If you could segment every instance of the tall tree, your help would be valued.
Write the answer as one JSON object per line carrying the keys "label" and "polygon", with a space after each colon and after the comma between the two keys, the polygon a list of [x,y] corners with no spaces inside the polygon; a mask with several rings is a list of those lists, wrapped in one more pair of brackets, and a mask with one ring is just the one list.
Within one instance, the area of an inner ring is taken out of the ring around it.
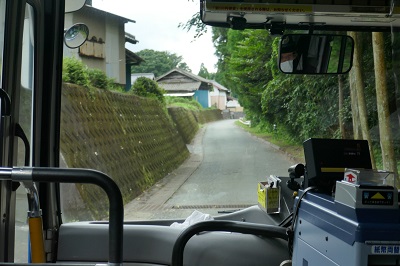
{"label": "tall tree", "polygon": [[373,32],[372,35],[373,52],[374,56],[375,76],[375,82],[377,105],[378,111],[379,131],[381,148],[383,165],[384,169],[397,173],[397,165],[394,152],[393,145],[393,140],[391,128],[390,123],[390,114],[389,110],[387,86],[386,73],[386,68],[384,50],[384,40],[382,32]]}
{"label": "tall tree", "polygon": [[153,73],[157,77],[162,75],[175,68],[179,68],[191,72],[190,68],[187,65],[183,60],[182,56],[177,55],[177,54],[166,51],[157,51],[149,49],[145,49],[135,53],[139,56],[145,60],[140,65],[132,67],[132,73]]}
{"label": "tall tree", "polygon": [[358,108],[362,134],[363,138],[368,141],[369,145],[371,160],[372,165],[373,169],[376,169],[376,165],[373,151],[372,140],[369,131],[368,120],[368,116],[364,92],[365,86],[363,77],[362,72],[362,52],[360,48],[361,46],[361,39],[358,32],[349,32],[350,36],[353,37],[355,44],[354,54],[353,61],[353,68],[355,80],[355,85],[358,104],[357,103]]}
{"label": "tall tree", "polygon": [[215,80],[220,83],[228,86],[228,83],[226,79],[226,76],[228,72],[228,68],[230,56],[230,54],[227,47],[228,39],[228,30],[230,29],[225,28],[213,27],[212,30],[212,39],[215,49],[215,54],[218,59],[217,64],[217,71],[215,75]]}
{"label": "tall tree", "polygon": [[238,95],[239,101],[246,110],[247,115],[259,120],[262,116],[261,103],[261,97],[266,85],[272,77],[271,72],[265,64],[270,61],[272,50],[271,44],[272,40],[267,30],[245,30],[241,31],[233,30],[229,30],[227,36],[226,50],[228,56],[223,58],[227,61],[225,77],[228,87]]}
{"label": "tall tree", "polygon": [[188,31],[188,32],[192,29],[196,30],[195,31],[194,39],[201,37],[205,32],[206,34],[207,30],[206,24],[203,23],[200,17],[200,12],[196,12],[198,13],[193,14],[191,18],[185,23],[180,23],[177,28],[181,28]]}
{"label": "tall tree", "polygon": [[351,70],[349,74],[350,95],[351,99],[352,120],[353,128],[353,138],[356,140],[362,139],[361,128],[361,124],[359,116],[358,103],[356,87],[355,82],[355,77],[354,70]]}
{"label": "tall tree", "polygon": [[211,76],[208,70],[205,66],[203,62],[200,67],[200,69],[197,75],[206,79],[211,79]]}
{"label": "tall tree", "polygon": [[339,92],[338,96],[339,96],[338,102],[339,116],[338,115],[339,121],[339,127],[342,140],[346,138],[346,136],[344,124],[344,79],[343,75],[338,75],[338,86]]}

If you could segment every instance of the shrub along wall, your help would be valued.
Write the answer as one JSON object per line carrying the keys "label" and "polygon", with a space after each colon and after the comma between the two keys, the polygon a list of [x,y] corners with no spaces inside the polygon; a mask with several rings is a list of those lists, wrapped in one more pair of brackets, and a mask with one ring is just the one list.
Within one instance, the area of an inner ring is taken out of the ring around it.
{"label": "shrub along wall", "polygon": [[[124,203],[128,202],[140,194],[147,188],[176,168],[187,158],[189,154],[184,141],[165,110],[157,100],[110,92],[105,90],[90,90],[70,84],[64,84],[62,98],[61,129],[60,135],[61,141],[60,146],[62,155],[68,167],[79,168],[92,168],[108,174],[118,185],[123,195]],[[108,200],[105,193],[99,188],[93,185],[81,185],[76,185],[83,200],[95,219],[101,219],[108,216]],[[195,128],[193,135],[197,132],[198,125],[189,124]]]}

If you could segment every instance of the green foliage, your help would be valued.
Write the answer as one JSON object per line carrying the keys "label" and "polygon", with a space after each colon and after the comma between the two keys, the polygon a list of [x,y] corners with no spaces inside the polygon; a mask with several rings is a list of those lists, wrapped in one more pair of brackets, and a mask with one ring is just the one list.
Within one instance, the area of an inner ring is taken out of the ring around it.
{"label": "green foliage", "polygon": [[89,69],[87,70],[90,83],[93,86],[100,89],[106,89],[109,87],[110,83],[110,81],[107,76],[104,72],[98,69]]}
{"label": "green foliage", "polygon": [[228,65],[228,63],[225,59],[229,58],[230,54],[227,49],[227,42],[228,38],[227,33],[228,33],[228,29],[224,28],[213,27],[212,30],[212,40],[214,44],[216,51],[215,49],[215,54],[218,58],[217,65],[218,70],[215,74],[215,80],[219,82],[220,84],[224,84],[228,85],[228,83],[225,79]]}
{"label": "green foliage", "polygon": [[[262,128],[268,131],[274,128],[274,134],[278,134],[291,141],[300,142],[310,137],[333,138],[342,137],[339,125],[339,113],[342,115],[347,137],[353,136],[349,76],[344,74],[343,100],[343,109],[339,110],[339,82],[337,76],[318,75],[314,76],[298,75],[284,75],[277,69],[278,39],[273,40],[266,30],[251,30],[235,31],[231,29],[212,27],[213,41],[218,59],[215,80],[231,90],[231,96],[238,98],[241,105],[245,108],[246,118],[252,121],[252,126]],[[374,59],[371,32],[357,32],[362,58],[358,64],[362,69],[362,88],[367,108],[367,119],[371,131],[377,131],[378,125],[378,112],[376,94],[375,74]],[[400,95],[398,91],[398,74],[400,70],[400,53],[396,49],[400,42],[399,36],[388,32],[383,34],[388,99],[387,106],[391,115],[394,116],[400,103]],[[201,35],[205,30],[199,23],[199,17],[197,13],[183,27],[189,30],[193,27],[196,31],[195,38]],[[382,166],[379,144],[379,133],[375,133],[372,142],[378,166]],[[332,55],[329,69],[334,72],[338,63],[336,55],[340,52],[337,46],[332,46]],[[206,76],[207,72],[203,69],[199,75]],[[344,61],[345,66],[349,66],[351,61]],[[347,34],[344,32],[331,32],[338,34]],[[396,127],[398,120],[390,126]],[[396,155],[399,156],[399,150],[395,149]],[[396,129],[394,134],[400,135]]]}
{"label": "green foliage", "polygon": [[212,75],[205,66],[203,62],[200,67],[200,69],[197,75],[206,79],[212,79]]}
{"label": "green foliage", "polygon": [[188,31],[188,32],[192,29],[196,30],[195,31],[194,39],[201,37],[205,32],[206,34],[207,30],[206,24],[205,24],[201,21],[200,12],[196,12],[186,23],[180,23],[177,28],[181,28]]}
{"label": "green foliage", "polygon": [[[273,78],[269,81],[263,92],[261,101],[264,120],[271,124],[275,124],[280,131],[289,136],[289,139],[299,142],[311,137],[333,137],[337,131],[338,127],[338,76],[286,75],[281,73],[277,67],[278,43],[276,40],[273,44],[273,50],[272,57],[269,64]],[[349,118],[348,114],[350,106],[350,101],[345,101],[345,118]],[[347,96],[349,95],[349,83],[345,82],[346,86]]]}
{"label": "green foliage", "polygon": [[151,98],[155,98],[161,102],[162,103],[164,103],[164,100],[163,91],[154,80],[144,77],[139,77],[135,82],[132,87],[132,89],[128,92],[135,94],[139,96]]}
{"label": "green foliage", "polygon": [[125,87],[123,85],[115,83],[113,79],[109,79],[109,86],[108,88],[109,90],[121,93],[126,93]]}
{"label": "green foliage", "polygon": [[120,84],[116,84],[114,79],[108,78],[106,74],[102,71],[98,69],[90,69],[80,60],[75,58],[65,57],[63,60],[63,75],[62,73],[63,82],[71,83],[83,86],[90,89],[98,88],[121,92],[122,93],[126,91]]}
{"label": "green foliage", "polygon": [[63,73],[62,77],[64,82],[66,82],[88,87],[90,84],[87,66],[82,63],[82,61],[72,57],[65,57],[63,60]]}
{"label": "green foliage", "polygon": [[183,58],[174,53],[172,53],[165,51],[157,51],[149,49],[145,49],[135,53],[146,61],[137,66],[132,66],[132,73],[154,73],[155,76],[158,77],[162,75],[175,68],[179,68],[191,72],[190,68],[188,66],[185,62],[182,62]]}
{"label": "green foliage", "polygon": [[203,109],[203,108],[200,103],[192,98],[176,97],[167,97],[169,96],[165,97],[166,103],[168,107],[182,107],[191,110],[198,111]]}
{"label": "green foliage", "polygon": [[[219,59],[216,80],[232,90],[232,94],[238,98],[240,103],[245,109],[246,117],[252,121],[252,126],[264,128],[268,133],[273,131],[286,140],[299,143],[310,137],[332,137],[338,134],[338,76],[283,75],[278,69],[277,65],[279,38],[274,39],[264,30],[247,30],[241,31],[213,29],[213,38]],[[344,111],[346,123],[351,123],[350,101],[345,101]],[[349,98],[349,82],[345,80],[345,97]]]}
{"label": "green foliage", "polygon": [[272,39],[269,35],[268,31],[262,30],[247,30],[241,31],[229,30],[224,38],[217,38],[221,43],[219,46],[221,55],[225,53],[223,57],[223,65],[225,70],[222,76],[222,79],[227,87],[232,90],[233,94],[238,98],[240,103],[246,110],[246,114],[255,120],[260,121],[262,112],[261,105],[261,96],[265,86],[272,77],[271,71],[265,64],[270,60],[272,52],[271,45]]}

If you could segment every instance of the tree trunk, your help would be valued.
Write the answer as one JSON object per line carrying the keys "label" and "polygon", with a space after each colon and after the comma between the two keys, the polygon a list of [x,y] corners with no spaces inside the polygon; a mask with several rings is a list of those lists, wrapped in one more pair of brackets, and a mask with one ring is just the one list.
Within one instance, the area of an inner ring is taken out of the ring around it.
{"label": "tree trunk", "polygon": [[342,140],[346,138],[344,123],[344,112],[343,108],[344,102],[344,98],[343,94],[344,88],[344,79],[342,75],[338,75],[338,79],[339,95],[338,103],[339,107],[339,126]]}
{"label": "tree trunk", "polygon": [[387,91],[386,70],[384,51],[384,41],[382,32],[372,32],[373,52],[374,58],[375,78],[376,94],[379,125],[380,144],[381,148],[383,165],[384,170],[392,171],[397,174],[397,166],[393,146],[393,141],[390,123],[390,116]]}
{"label": "tree trunk", "polygon": [[364,87],[365,89],[364,82],[362,72],[362,59],[360,47],[360,43],[361,39],[359,37],[359,33],[353,32],[349,32],[350,36],[352,36],[355,42],[354,54],[353,61],[353,65],[356,89],[357,99],[361,128],[363,139],[368,140],[369,146],[372,166],[374,170],[376,167],[371,138],[369,133],[368,118],[364,94]]}
{"label": "tree trunk", "polygon": [[351,103],[352,116],[353,134],[353,138],[356,140],[362,139],[361,129],[361,125],[359,117],[359,113],[357,104],[358,104],[355,82],[354,68],[350,71],[349,76],[350,91]]}

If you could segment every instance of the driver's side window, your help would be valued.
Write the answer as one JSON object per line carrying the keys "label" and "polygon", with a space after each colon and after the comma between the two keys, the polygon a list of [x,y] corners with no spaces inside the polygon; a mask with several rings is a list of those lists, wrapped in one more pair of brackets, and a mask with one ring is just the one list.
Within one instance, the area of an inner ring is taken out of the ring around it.
{"label": "driver's side window", "polygon": [[[27,5],[25,9],[25,14],[23,36],[22,56],[20,93],[19,106],[19,123],[27,138],[30,144],[32,144],[32,139],[31,135],[32,129],[32,105],[34,86],[34,59],[35,41],[34,28],[35,24],[34,17],[34,11],[32,6]],[[29,243],[28,236],[29,232],[27,224],[27,213],[28,209],[27,198],[27,193],[24,187],[20,186],[17,190],[16,195],[16,203],[15,250],[15,262],[29,262]],[[24,166],[31,165],[31,161],[26,161],[26,151],[24,144],[19,138],[18,140],[17,162],[13,164],[20,166]],[[27,158],[32,158],[31,153]]]}

